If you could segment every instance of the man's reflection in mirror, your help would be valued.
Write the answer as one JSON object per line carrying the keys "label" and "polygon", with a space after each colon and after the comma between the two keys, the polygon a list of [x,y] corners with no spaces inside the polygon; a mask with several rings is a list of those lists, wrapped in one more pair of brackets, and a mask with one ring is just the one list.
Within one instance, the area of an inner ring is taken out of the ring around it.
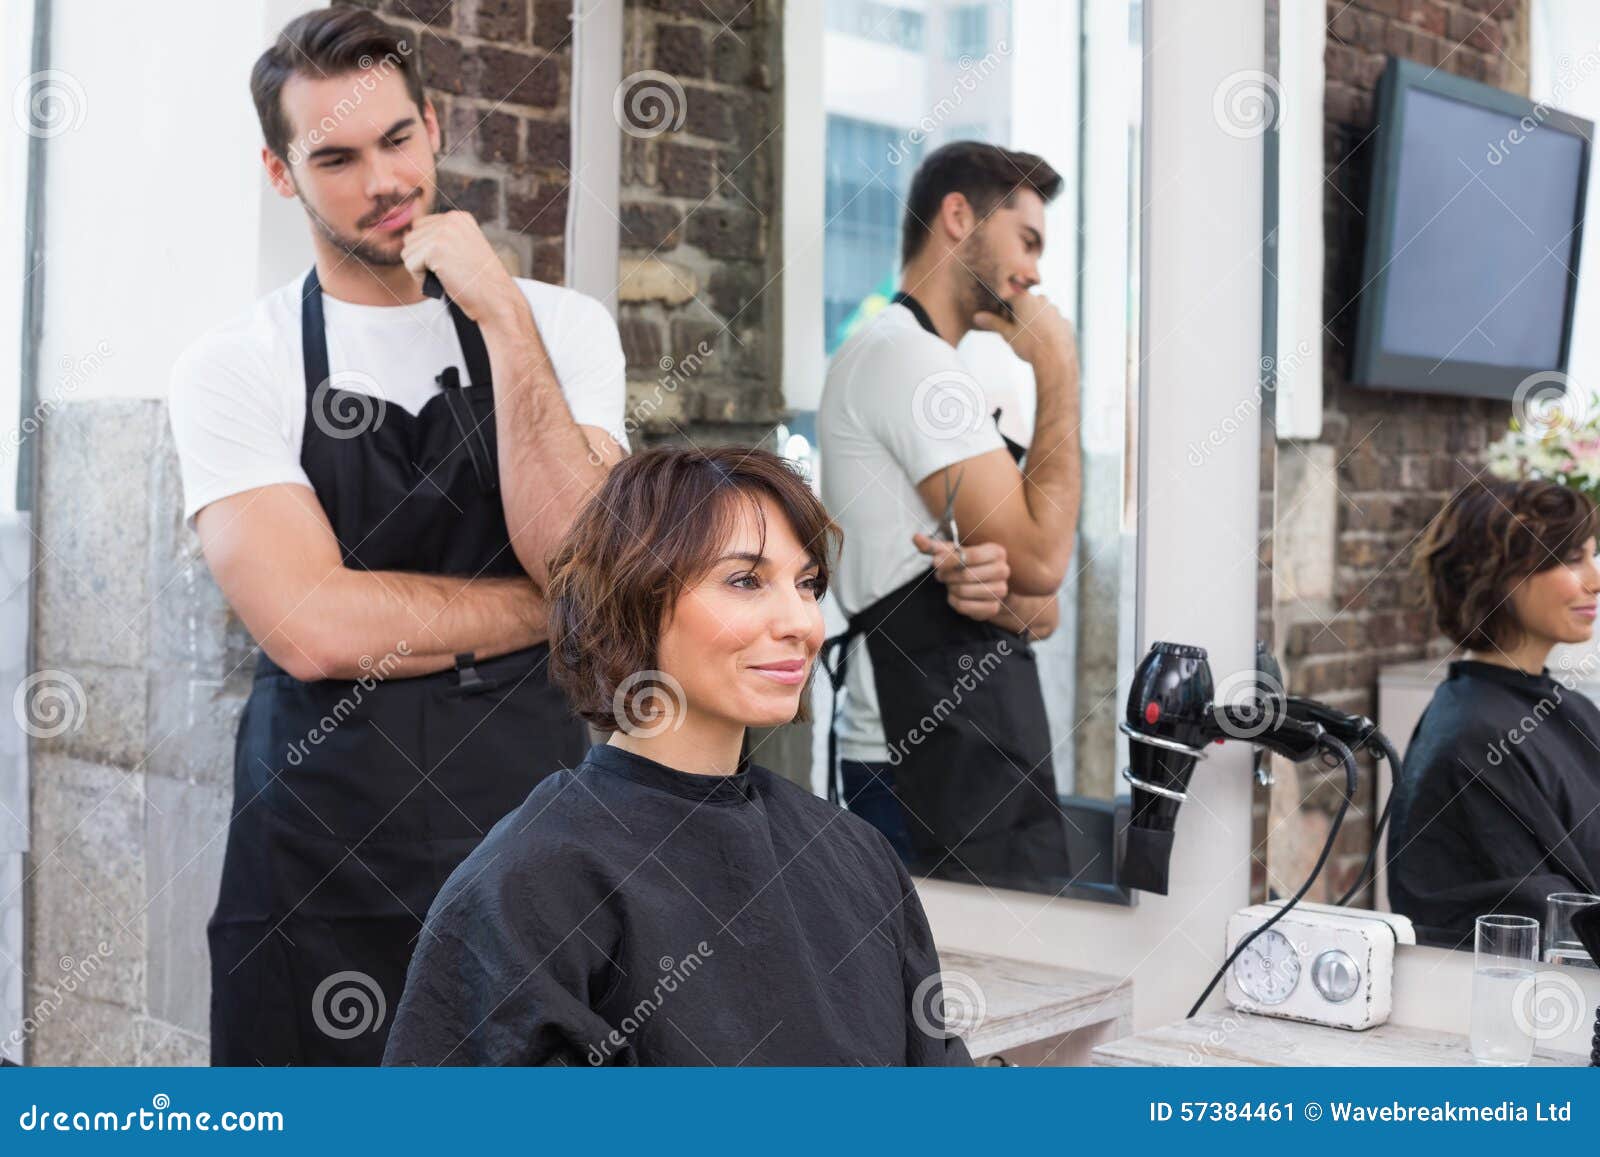
{"label": "man's reflection in mirror", "polygon": [[[963,140],[930,153],[912,178],[903,219],[899,289],[889,305],[852,333],[830,362],[818,415],[823,499],[846,533],[837,589],[850,626],[828,649],[842,692],[835,742],[830,742],[830,792],[883,830],[917,874],[1018,885],[1069,877],[1064,820],[1056,797],[1050,736],[1032,643],[1058,627],[1057,592],[1070,565],[1081,494],[1078,357],[1074,329],[1039,288],[1039,262],[1046,243],[1045,206],[1062,191],[1062,177],[1040,156]],[[1037,385],[1036,419],[1028,446],[1001,435],[1000,414],[955,347],[973,329],[995,332],[1032,368]]]}

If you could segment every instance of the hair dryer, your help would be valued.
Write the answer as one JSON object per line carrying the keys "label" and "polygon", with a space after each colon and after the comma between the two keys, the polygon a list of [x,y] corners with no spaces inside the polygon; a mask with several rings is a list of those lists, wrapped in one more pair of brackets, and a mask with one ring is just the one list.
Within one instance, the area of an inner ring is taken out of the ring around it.
{"label": "hair dryer", "polygon": [[1290,715],[1275,664],[1264,650],[1257,653],[1272,665],[1234,687],[1217,703],[1206,650],[1198,646],[1156,642],[1136,669],[1120,730],[1130,738],[1130,766],[1122,773],[1132,787],[1132,808],[1120,878],[1123,885],[1166,895],[1175,822],[1196,761],[1205,758],[1209,745],[1233,738],[1260,745],[1299,763],[1328,747],[1323,726]]}

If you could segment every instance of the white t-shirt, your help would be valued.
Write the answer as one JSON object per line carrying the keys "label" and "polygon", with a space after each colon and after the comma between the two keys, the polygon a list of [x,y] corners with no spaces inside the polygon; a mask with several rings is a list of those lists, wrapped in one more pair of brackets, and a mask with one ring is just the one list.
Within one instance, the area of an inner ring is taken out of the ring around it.
{"label": "white t-shirt", "polygon": [[[307,404],[301,341],[302,275],[255,302],[250,308],[202,336],[184,351],[173,368],[168,407],[183,478],[185,520],[191,525],[200,508],[233,494],[278,482],[312,486],[300,463]],[[342,302],[323,293],[330,376],[340,389],[372,394],[415,415],[440,389],[434,377],[448,364],[460,367],[463,385],[471,380],[446,303],[433,297],[409,305],[373,306]],[[625,449],[625,362],[616,325],[601,303],[572,289],[518,277],[575,423],[607,429]]]}
{"label": "white t-shirt", "polygon": [[[977,364],[937,336],[922,329],[908,307],[893,303],[863,325],[838,349],[830,363],[817,416],[822,500],[845,534],[841,557],[830,582],[831,600],[843,617],[856,614],[931,566],[931,559],[917,550],[911,539],[915,532],[933,533],[938,521],[919,496],[915,484],[946,467],[1006,445],[991,415],[999,405],[1006,435],[1026,445],[1032,436],[1018,425],[1019,405],[1009,382],[1000,385],[995,374],[982,370],[983,385],[973,371]],[[852,641],[838,725],[839,753],[842,759],[882,762],[889,759],[866,641]]]}

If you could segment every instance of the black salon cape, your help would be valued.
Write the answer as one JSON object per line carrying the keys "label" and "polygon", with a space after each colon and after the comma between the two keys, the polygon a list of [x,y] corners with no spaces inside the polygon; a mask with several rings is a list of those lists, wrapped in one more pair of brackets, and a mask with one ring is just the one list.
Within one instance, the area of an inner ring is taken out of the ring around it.
{"label": "black salon cape", "polygon": [[1389,896],[1393,909],[1410,917],[1424,941],[1471,949],[1476,916],[1502,912],[1545,919],[1547,895],[1560,891],[1595,892],[1600,878],[1600,710],[1580,691],[1568,689],[1545,669],[1539,676],[1470,659],[1451,662],[1447,680],[1437,688],[1409,743],[1395,796],[1388,845]]}
{"label": "black salon cape", "polygon": [[577,767],[544,779],[453,873],[428,912],[388,1040],[385,1065],[964,1065],[972,1063],[963,1042],[942,1029],[937,951],[910,878],[888,841],[871,825],[758,766],[745,764],[735,776],[692,775],[602,743]]}

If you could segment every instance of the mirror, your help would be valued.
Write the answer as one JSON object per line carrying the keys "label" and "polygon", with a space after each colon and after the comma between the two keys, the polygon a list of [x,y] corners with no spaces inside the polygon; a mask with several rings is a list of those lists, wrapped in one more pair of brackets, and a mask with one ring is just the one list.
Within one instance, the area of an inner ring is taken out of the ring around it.
{"label": "mirror", "polygon": [[[883,420],[900,426],[891,446],[857,402],[885,385],[839,369],[872,333],[914,343],[925,336],[908,307],[891,300],[902,284],[902,236],[914,174],[925,159],[950,142],[976,141],[1037,155],[1060,175],[1060,190],[1043,205],[1037,288],[1070,321],[1077,335],[1081,421],[1075,417],[1079,492],[1075,542],[1055,596],[1058,624],[1036,640],[942,625],[933,635],[966,640],[955,649],[917,651],[930,638],[872,630],[847,645],[837,779],[829,783],[828,733],[833,691],[819,678],[814,711],[813,788],[837,796],[889,835],[917,875],[1131,904],[1132,894],[1116,886],[1116,831],[1126,814],[1126,741],[1117,728],[1134,662],[1139,230],[1143,15],[1139,0],[934,2],[913,9],[863,0],[828,0],[822,47],[824,221],[821,307],[830,377],[818,412],[798,414],[779,443],[811,461],[825,502],[846,531],[844,556],[827,601],[830,637],[846,630],[845,612],[861,614],[932,564],[910,544],[910,530],[933,531],[937,519],[900,462],[912,455],[957,473],[971,459],[923,454],[958,421],[997,426],[984,450],[1006,443],[1014,457],[1033,442],[1039,405],[1035,371],[999,334],[974,330],[960,338],[952,367],[924,382],[914,406]],[[947,604],[932,578],[914,600],[934,594],[917,623],[938,621]],[[1004,250],[969,248],[960,252],[979,277]],[[850,391],[852,402],[830,415],[828,392]],[[886,687],[882,664],[894,664],[907,683]],[[963,542],[989,538],[972,527]]]}
{"label": "mirror", "polygon": [[[1483,62],[1452,38],[1446,60],[1409,41],[1402,57],[1357,53],[1336,29],[1300,24],[1293,6],[1280,5],[1272,75],[1290,87],[1268,153],[1269,277],[1264,322],[1261,538],[1265,596],[1260,635],[1276,653],[1291,691],[1373,719],[1405,760],[1400,770],[1360,753],[1360,788],[1309,901],[1336,903],[1357,884],[1385,808],[1395,799],[1373,883],[1357,888],[1350,902],[1411,917],[1420,943],[1473,951],[1475,917],[1502,912],[1540,921],[1540,955],[1582,948],[1560,930],[1558,894],[1600,891],[1600,843],[1589,815],[1600,805],[1593,778],[1596,645],[1587,626],[1542,625],[1530,651],[1500,638],[1458,649],[1422,598],[1428,580],[1410,569],[1429,525],[1451,496],[1476,477],[1503,478],[1508,420],[1589,435],[1592,337],[1568,296],[1581,271],[1584,178],[1600,86],[1572,56],[1595,42],[1593,6],[1559,1],[1542,6],[1534,29]],[[1256,808],[1254,900],[1291,894],[1311,871],[1342,793],[1339,772],[1276,760]],[[1522,515],[1507,492],[1462,518],[1446,557],[1443,603],[1461,607],[1462,639],[1529,582],[1569,574],[1542,540],[1526,548],[1533,563],[1492,573],[1494,556],[1514,558]],[[1302,120],[1293,81],[1308,74],[1307,58],[1326,63],[1327,93]],[[1553,444],[1533,466],[1539,476],[1565,482]],[[1530,206],[1521,192],[1536,190],[1549,200]],[[1295,306],[1308,300],[1318,307],[1309,320]]]}

